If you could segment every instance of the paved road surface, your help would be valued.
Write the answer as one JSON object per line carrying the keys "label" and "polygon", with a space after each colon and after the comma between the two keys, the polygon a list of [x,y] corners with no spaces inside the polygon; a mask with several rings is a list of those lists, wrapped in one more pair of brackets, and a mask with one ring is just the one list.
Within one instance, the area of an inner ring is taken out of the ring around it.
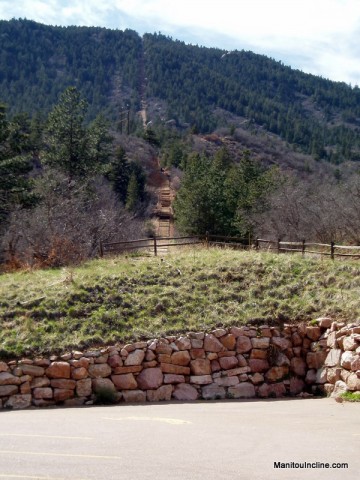
{"label": "paved road surface", "polygon": [[[354,480],[359,478],[360,466],[360,404],[339,404],[330,399],[204,402],[113,406],[84,408],[11,411],[0,411],[0,479],[37,479],[58,480],[62,479],[131,480],[164,479],[180,480],[228,480],[317,479]],[[349,469],[274,469],[274,462],[348,462]]]}

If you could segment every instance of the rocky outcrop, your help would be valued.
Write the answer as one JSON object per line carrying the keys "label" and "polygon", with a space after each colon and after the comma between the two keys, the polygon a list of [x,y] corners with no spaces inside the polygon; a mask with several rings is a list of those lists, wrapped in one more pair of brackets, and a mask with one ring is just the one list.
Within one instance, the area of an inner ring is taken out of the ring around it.
{"label": "rocky outcrop", "polygon": [[83,352],[78,351],[68,352],[58,357],[13,360],[9,362],[0,361],[0,408],[20,409],[35,406],[63,405],[76,406],[93,403],[107,392],[113,401],[131,402],[182,401],[206,400],[263,398],[314,394],[321,393],[337,396],[346,391],[360,391],[360,324],[347,325],[332,321],[328,318],[321,318],[309,324],[286,325],[281,329],[265,325],[258,327],[248,326],[216,329],[210,332],[191,332],[177,338],[173,336]]}

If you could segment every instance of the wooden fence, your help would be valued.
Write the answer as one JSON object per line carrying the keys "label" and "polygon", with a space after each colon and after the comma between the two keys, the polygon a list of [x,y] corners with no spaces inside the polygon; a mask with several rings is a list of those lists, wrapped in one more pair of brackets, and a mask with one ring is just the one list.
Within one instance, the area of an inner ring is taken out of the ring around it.
{"label": "wooden fence", "polygon": [[360,258],[360,246],[350,246],[338,245],[333,242],[329,244],[311,242],[307,243],[304,239],[300,242],[292,242],[277,240],[268,240],[257,238],[254,246],[256,250],[267,250],[276,251],[279,253],[296,253],[294,252],[302,253],[303,257],[306,253],[318,255],[327,256],[334,260],[336,256],[341,257],[347,257]]}
{"label": "wooden fence", "polygon": [[228,247],[236,249],[251,249],[259,251],[273,251],[279,253],[300,253],[304,256],[307,254],[329,256],[332,260],[336,257],[347,257],[360,258],[360,246],[350,246],[338,245],[333,242],[329,244],[301,241],[295,242],[276,240],[269,240],[257,238],[252,243],[245,238],[214,235],[205,235],[201,236],[160,237],[116,242],[100,242],[100,256],[125,253],[125,252],[134,251],[138,252],[142,250],[145,254],[158,256],[157,255],[172,247],[180,247],[188,245],[195,245]]}

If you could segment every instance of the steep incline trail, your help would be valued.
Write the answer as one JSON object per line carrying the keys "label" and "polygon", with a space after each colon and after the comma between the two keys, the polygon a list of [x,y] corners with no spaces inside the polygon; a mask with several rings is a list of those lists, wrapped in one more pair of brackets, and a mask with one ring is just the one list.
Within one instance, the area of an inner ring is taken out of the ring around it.
{"label": "steep incline trail", "polygon": [[[160,167],[158,158],[154,158],[153,162],[154,164],[154,169],[149,176],[149,183],[155,188],[155,192],[157,196],[157,203],[153,213],[154,213],[154,217],[155,233],[157,237],[161,237],[165,239],[174,236],[173,217],[173,211],[172,204],[175,197],[175,193],[171,185],[170,175],[168,171]],[[169,242],[166,240],[158,240],[158,254],[167,253],[168,247],[162,246],[162,244]]]}

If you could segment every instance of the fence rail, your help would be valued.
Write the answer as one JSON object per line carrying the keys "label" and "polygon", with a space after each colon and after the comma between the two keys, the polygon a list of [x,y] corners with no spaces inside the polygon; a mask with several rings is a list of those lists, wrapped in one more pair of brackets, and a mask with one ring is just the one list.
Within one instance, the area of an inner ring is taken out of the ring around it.
{"label": "fence rail", "polygon": [[162,248],[180,247],[190,245],[219,246],[237,249],[247,249],[273,251],[280,253],[300,253],[304,256],[307,254],[325,256],[329,256],[332,260],[336,257],[345,257],[360,258],[360,246],[356,246],[338,245],[333,242],[329,244],[303,241],[292,241],[272,240],[257,238],[252,243],[240,237],[232,237],[217,235],[201,235],[197,236],[160,237],[114,242],[100,242],[100,257],[110,254],[118,254],[130,251],[136,251],[145,250],[145,254],[154,254],[156,257]]}
{"label": "fence rail", "polygon": [[[309,242],[308,243],[304,240],[296,242],[290,242],[278,240],[266,240],[257,238],[255,241],[255,249],[258,250],[263,249],[262,244],[270,245],[264,249],[271,250],[275,250],[279,252],[298,252],[303,254],[301,255],[309,254],[326,256],[330,256],[333,260],[336,256],[343,257],[347,257],[360,258],[360,246],[338,245],[333,242],[327,244],[323,243]],[[346,251],[351,253],[341,253],[337,250]]]}

